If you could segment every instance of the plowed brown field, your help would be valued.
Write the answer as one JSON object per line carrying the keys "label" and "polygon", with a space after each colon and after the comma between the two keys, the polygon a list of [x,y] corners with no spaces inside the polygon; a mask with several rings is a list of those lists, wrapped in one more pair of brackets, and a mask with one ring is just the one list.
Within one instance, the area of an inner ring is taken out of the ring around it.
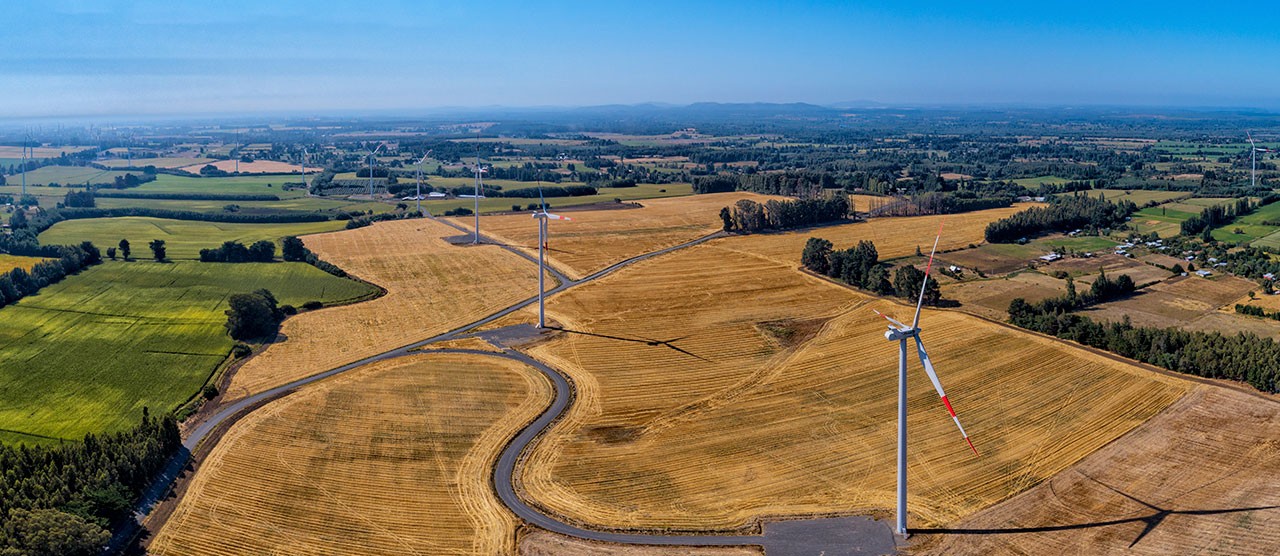
{"label": "plowed brown field", "polygon": [[936,554],[1192,554],[1271,555],[1280,553],[1280,404],[1223,388],[1202,386],[1116,443],[1111,444],[1031,490],[960,522],[951,532],[922,532],[917,552]]}
{"label": "plowed brown field", "polygon": [[477,555],[514,554],[516,520],[498,501],[490,488],[491,465],[504,443],[550,402],[551,386],[541,374],[514,361],[473,355],[429,354],[382,362],[307,387],[300,392],[268,404],[233,425],[196,474],[185,497],[150,546],[151,553],[191,555],[246,554]]}
{"label": "plowed brown field", "polygon": [[240,397],[314,374],[450,330],[511,305],[536,294],[536,265],[496,246],[455,246],[439,239],[459,234],[456,229],[428,219],[384,222],[357,229],[304,237],[305,244],[322,258],[339,266],[349,273],[385,288],[388,293],[380,298],[367,302],[303,313],[286,321],[281,331],[288,339],[272,346],[248,361],[234,376],[227,394],[232,397]]}

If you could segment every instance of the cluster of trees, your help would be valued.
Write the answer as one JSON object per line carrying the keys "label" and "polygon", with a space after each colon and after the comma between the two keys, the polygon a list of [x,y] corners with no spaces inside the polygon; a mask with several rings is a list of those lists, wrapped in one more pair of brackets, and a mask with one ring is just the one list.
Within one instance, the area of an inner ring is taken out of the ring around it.
{"label": "cluster of trees", "polygon": [[1259,306],[1250,305],[1236,304],[1234,307],[1236,312],[1242,314],[1275,320],[1280,320],[1280,311],[1270,312]]}
{"label": "cluster of trees", "polygon": [[724,230],[750,233],[768,230],[781,230],[807,226],[847,219],[852,211],[852,204],[845,195],[837,195],[830,198],[820,198],[789,200],[770,200],[763,204],[747,199],[739,200],[732,209],[724,207],[720,212]]}
{"label": "cluster of trees", "polygon": [[110,539],[110,526],[128,517],[135,501],[181,446],[181,439],[176,422],[170,414],[156,420],[144,407],[141,425],[129,431],[104,435],[86,435],[82,442],[52,446],[18,447],[0,444],[0,531],[0,554],[89,556],[98,553]]}
{"label": "cluster of trees", "polygon": [[338,266],[321,259],[306,247],[300,238],[293,236],[288,236],[282,239],[282,259],[287,262],[304,262],[332,275],[339,277],[347,277],[347,273]]}
{"label": "cluster of trees", "polygon": [[1063,314],[1099,303],[1130,296],[1138,289],[1130,276],[1122,275],[1115,279],[1108,278],[1103,271],[1098,278],[1093,282],[1088,290],[1078,294],[1073,278],[1067,277],[1067,293],[1063,296],[1048,298],[1034,304],[1027,304],[1028,310],[1041,314]]}
{"label": "cluster of trees", "polygon": [[[813,272],[844,281],[851,285],[883,295],[893,295],[915,301],[925,281],[925,273],[910,264],[898,267],[890,282],[890,269],[879,263],[877,251],[872,241],[862,240],[854,247],[843,250],[833,250],[833,244],[828,240],[812,237],[807,242],[801,256],[802,265]],[[924,287],[924,304],[937,305],[941,300],[940,289],[936,280],[930,280]]]}
{"label": "cluster of trees", "polygon": [[0,244],[8,253],[16,255],[57,258],[36,263],[29,272],[19,267],[0,275],[0,307],[4,307],[38,291],[46,286],[59,282],[68,275],[78,272],[84,268],[101,262],[101,255],[97,247],[87,241],[75,246],[40,246],[27,243],[12,243]]}
{"label": "cluster of trees", "polygon": [[[375,222],[390,220],[417,218],[423,217],[424,215],[415,211],[395,211],[391,212],[374,214],[368,214],[357,217],[353,217],[348,220],[345,229],[353,229],[368,226]],[[469,209],[458,209],[461,210],[467,210],[467,214],[471,213]],[[447,211],[445,215],[449,215]]]}
{"label": "cluster of trees", "polygon": [[1101,230],[1122,226],[1129,215],[1138,209],[1131,201],[1110,202],[1104,199],[1080,195],[1054,197],[1046,207],[1034,207],[988,224],[985,230],[986,241],[994,243],[1009,243],[1020,239],[1057,231],[1067,231],[1076,229]]}
{"label": "cluster of trees", "polygon": [[1246,197],[1237,199],[1231,205],[1215,205],[1208,207],[1199,214],[1185,220],[1181,224],[1181,234],[1191,236],[1199,234],[1208,235],[1213,229],[1231,222],[1237,218],[1251,213],[1261,207],[1280,199],[1280,195],[1272,193],[1262,197],[1256,204]]}
{"label": "cluster of trees", "polygon": [[541,197],[570,197],[596,195],[599,191],[596,187],[585,185],[571,185],[567,186],[557,186],[538,188],[526,188],[511,190],[496,190],[491,192],[489,188],[485,190],[485,196],[491,196],[513,198],[538,198],[541,190]]}
{"label": "cluster of trees", "polygon": [[1103,324],[1074,313],[1042,309],[1019,298],[1012,301],[1008,310],[1011,322],[1018,326],[1070,340],[1174,371],[1202,377],[1230,379],[1245,382],[1264,392],[1277,393],[1280,386],[1280,343],[1245,332],[1232,335],[1215,332],[1188,331],[1176,328],[1135,327],[1125,318],[1122,322]]}
{"label": "cluster of trees", "polygon": [[201,262],[221,262],[230,263],[253,262],[273,262],[275,254],[275,244],[268,240],[260,240],[247,247],[242,243],[235,241],[224,242],[221,247],[210,249],[201,249],[199,253]]}
{"label": "cluster of trees", "polygon": [[124,189],[137,187],[141,185],[155,180],[157,176],[153,173],[145,173],[141,176],[132,173],[128,173],[122,176],[116,176],[112,183],[94,184],[97,188]]}
{"label": "cluster of trees", "polygon": [[736,191],[749,191],[766,194],[793,196],[804,196],[811,195],[822,189],[834,189],[839,187],[833,175],[827,172],[789,171],[784,173],[722,174],[694,178],[692,182],[693,191],[697,194]]}
{"label": "cluster of trees", "polygon": [[63,206],[67,207],[84,208],[92,208],[96,206],[95,195],[92,190],[85,190],[81,191],[70,191],[64,195]]}
{"label": "cluster of trees", "polygon": [[228,318],[225,325],[231,337],[237,340],[245,340],[275,336],[286,313],[279,307],[275,297],[269,290],[260,289],[250,293],[234,294],[229,299],[229,308],[225,313]]}

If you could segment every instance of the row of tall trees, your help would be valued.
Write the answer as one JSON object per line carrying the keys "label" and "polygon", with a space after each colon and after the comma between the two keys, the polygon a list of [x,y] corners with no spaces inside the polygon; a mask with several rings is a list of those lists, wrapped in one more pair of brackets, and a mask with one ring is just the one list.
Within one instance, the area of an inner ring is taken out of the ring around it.
{"label": "row of tall trees", "polygon": [[0,307],[4,307],[32,294],[49,285],[60,281],[68,275],[76,273],[88,266],[100,263],[102,259],[98,248],[88,241],[76,246],[37,246],[33,248],[27,244],[8,244],[5,252],[16,255],[47,257],[56,257],[56,260],[47,260],[36,263],[29,272],[19,267],[0,275]]}
{"label": "row of tall trees", "polygon": [[304,262],[332,275],[339,277],[346,277],[347,273],[339,267],[320,258],[313,252],[306,247],[301,239],[295,236],[288,236],[282,239],[282,259],[287,262]]}
{"label": "row of tall trees", "polygon": [[924,283],[924,304],[937,305],[941,300],[940,289],[936,280],[925,281],[925,273],[912,265],[903,265],[897,268],[890,281],[890,268],[878,261],[878,253],[872,241],[862,240],[856,246],[843,250],[835,250],[831,241],[811,236],[807,242],[801,256],[801,264],[813,272],[841,280],[851,285],[883,295],[895,295],[905,299],[916,300]]}
{"label": "row of tall trees", "polygon": [[1123,321],[1108,324],[1096,322],[1078,314],[1030,304],[1020,297],[1012,301],[1008,310],[1011,322],[1018,326],[1070,340],[1174,371],[1209,378],[1222,378],[1245,382],[1264,392],[1280,393],[1280,345],[1269,338],[1261,338],[1251,333],[1224,334],[1220,332],[1188,331],[1173,327],[1163,328],[1133,326],[1126,317]]}
{"label": "row of tall trees", "polygon": [[834,189],[839,187],[832,175],[825,172],[790,171],[781,173],[731,174],[720,174],[693,178],[692,185],[695,194],[735,191],[749,191],[766,194],[793,196],[809,196],[822,189]]}
{"label": "row of tall trees", "polygon": [[128,517],[138,497],[182,445],[176,421],[170,414],[154,419],[144,407],[142,423],[130,431],[104,435],[87,434],[81,442],[36,447],[0,445],[0,555],[47,555],[86,556],[98,553],[110,539],[110,526]]}
{"label": "row of tall trees", "polygon": [[1137,210],[1137,206],[1129,200],[1114,202],[1082,195],[1053,197],[1048,206],[1031,208],[990,223],[985,230],[986,241],[994,243],[1006,243],[1047,233],[1067,231],[1076,229],[1095,230],[1109,229],[1122,226],[1130,214]]}
{"label": "row of tall trees", "polygon": [[747,199],[738,200],[731,211],[728,206],[721,209],[720,215],[724,230],[750,233],[768,230],[781,230],[808,226],[847,219],[852,211],[852,205],[847,196],[838,195],[828,198],[818,198],[787,200],[770,200],[763,204]]}
{"label": "row of tall trees", "polygon": [[220,247],[211,249],[201,249],[199,253],[201,262],[223,262],[230,263],[253,262],[270,262],[274,260],[275,252],[275,243],[268,240],[260,240],[247,247],[242,243],[235,241],[224,242]]}
{"label": "row of tall trees", "polygon": [[1228,205],[1214,205],[1206,208],[1199,214],[1184,220],[1181,224],[1181,234],[1191,236],[1206,233],[1217,227],[1227,224],[1242,216],[1249,214],[1261,207],[1280,199],[1280,195],[1272,193],[1264,196],[1257,202],[1253,202],[1247,197],[1240,198]]}

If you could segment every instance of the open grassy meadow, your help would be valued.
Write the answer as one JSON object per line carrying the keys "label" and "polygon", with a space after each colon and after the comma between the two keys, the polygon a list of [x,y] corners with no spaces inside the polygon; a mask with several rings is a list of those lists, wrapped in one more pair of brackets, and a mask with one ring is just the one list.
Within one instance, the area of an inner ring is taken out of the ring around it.
{"label": "open grassy meadow", "polygon": [[[96,184],[101,183],[112,183],[115,177],[123,176],[129,172],[117,171],[109,171],[91,167],[63,166],[47,166],[26,172],[26,182],[28,186],[55,183],[67,186],[77,185],[81,186],[87,182]],[[21,184],[20,174],[16,174],[7,178],[9,184]],[[134,174],[141,174],[135,170]]]}
{"label": "open grassy meadow", "polygon": [[389,203],[361,201],[354,201],[338,198],[306,197],[289,197],[274,201],[264,201],[165,199],[115,198],[99,197],[96,201],[96,205],[101,208],[114,208],[139,207],[155,209],[191,211],[213,213],[225,213],[227,205],[235,205],[237,213],[246,214],[261,214],[285,212],[311,212],[322,211],[335,212],[366,211],[371,210],[377,213],[393,211],[396,205]]}
{"label": "open grassy meadow", "polygon": [[[260,240],[278,241],[285,236],[309,234],[343,229],[346,221],[271,224],[226,223],[164,219],[145,217],[108,218],[68,220],[58,223],[39,235],[41,244],[77,244],[87,239],[103,250],[118,244],[121,239],[129,239],[133,258],[150,258],[149,241],[156,239],[165,240],[168,258],[173,259],[198,259],[200,249],[217,247],[226,241],[239,241],[247,245]],[[277,258],[281,251],[277,246]]]}
{"label": "open grassy meadow", "polygon": [[215,161],[215,159],[207,158],[163,157],[157,158],[135,158],[131,160],[127,158],[122,159],[118,158],[106,160],[98,160],[93,163],[110,168],[127,168],[131,166],[136,167],[155,166],[156,168],[173,169],[196,165],[195,171],[198,172],[200,165],[208,164]]}
{"label": "open grassy meadow", "polygon": [[361,278],[387,289],[387,294],[372,301],[306,313],[286,321],[281,331],[290,339],[273,345],[250,360],[234,375],[228,395],[236,397],[263,390],[442,333],[536,295],[537,265],[495,246],[451,245],[440,238],[460,235],[456,229],[429,219],[381,222],[364,228],[304,237],[304,243],[320,257]]}
{"label": "open grassy meadow", "polygon": [[506,441],[551,401],[551,385],[541,374],[514,361],[470,355],[429,354],[376,363],[337,378],[308,386],[298,393],[269,404],[235,424],[202,465],[175,512],[150,545],[151,554],[431,554],[476,555],[513,554],[517,521],[497,500],[490,485],[491,465]]}
{"label": "open grassy meadow", "polygon": [[[795,271],[796,263],[757,253],[773,249],[771,238],[797,234],[727,238],[655,259],[553,298],[547,310],[569,332],[531,350],[535,356],[570,373],[579,391],[575,405],[534,451],[520,471],[528,497],[565,518],[603,527],[706,530],[742,528],[760,516],[885,510],[892,509],[896,347],[883,339],[883,321],[870,312],[873,307],[906,318],[908,307],[868,297]],[[1185,383],[1046,338],[1028,334],[958,312],[928,310],[922,321],[934,360],[956,408],[983,456],[972,456],[916,363],[910,377],[913,512],[918,523],[947,524],[1036,484],[1142,423],[1183,395]]]}
{"label": "open grassy meadow", "polygon": [[334,277],[302,263],[260,263],[226,264],[183,262],[162,264],[148,261],[108,262],[88,269],[0,311],[0,441],[34,443],[79,439],[87,432],[117,431],[137,424],[144,406],[163,412],[174,408],[194,394],[227,355],[233,343],[224,329],[226,300],[231,294],[268,288],[282,303],[300,305],[307,301],[337,302],[367,296],[375,290],[362,283]]}
{"label": "open grassy meadow", "polygon": [[0,253],[0,276],[16,268],[21,268],[29,271],[35,264],[44,260],[50,260],[39,257],[32,257],[18,256]]}
{"label": "open grassy meadow", "polygon": [[[742,192],[699,195],[685,198],[646,200],[641,208],[601,210],[567,211],[563,213],[574,220],[550,222],[549,262],[571,278],[578,279],[627,258],[685,242],[722,229],[719,211],[741,199],[750,199],[763,202],[774,197]],[[482,217],[481,226],[482,232],[500,241],[519,248],[533,256],[537,256],[537,224],[529,213]],[[472,229],[475,221],[470,218],[455,218],[457,224]]]}
{"label": "open grassy meadow", "polygon": [[[1129,201],[1141,206],[1152,201],[1164,203],[1179,199],[1190,198],[1192,193],[1175,191],[1141,190],[1099,189],[1080,192],[1084,194],[1096,198],[1104,198],[1110,201]],[[1071,195],[1075,193],[1065,193],[1061,195]]]}
{"label": "open grassy meadow", "polygon": [[155,181],[149,182],[128,190],[143,193],[155,192],[172,193],[248,194],[273,194],[282,198],[306,196],[306,192],[301,190],[283,191],[283,184],[288,183],[302,184],[301,175],[278,175],[211,177],[191,177],[160,174]]}

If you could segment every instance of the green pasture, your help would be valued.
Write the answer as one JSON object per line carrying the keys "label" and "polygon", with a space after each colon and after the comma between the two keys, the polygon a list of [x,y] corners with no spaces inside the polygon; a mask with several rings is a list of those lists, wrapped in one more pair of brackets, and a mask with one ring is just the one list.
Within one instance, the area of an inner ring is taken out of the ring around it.
{"label": "green pasture", "polygon": [[[1268,221],[1280,221],[1280,203],[1273,203],[1258,209],[1252,213],[1238,218],[1233,222],[1215,229],[1211,233],[1216,240],[1234,243],[1248,241],[1255,245],[1262,246],[1280,246],[1280,236],[1266,239],[1280,231],[1280,226],[1263,224]],[[1240,229],[1240,233],[1235,232]]]}
{"label": "green pasture", "polygon": [[[164,219],[145,217],[120,217],[70,220],[57,223],[38,236],[41,244],[77,244],[83,241],[91,241],[102,250],[117,245],[121,239],[129,239],[133,258],[146,259],[152,257],[148,245],[154,239],[165,239],[168,257],[175,260],[198,259],[200,249],[217,247],[226,241],[238,241],[247,245],[260,240],[277,241],[286,236],[310,234],[344,229],[346,221],[267,224],[226,223]],[[277,246],[277,257],[281,252]]]}
{"label": "green pasture", "polygon": [[1055,176],[1040,176],[1042,177],[1026,178],[1022,178],[1011,180],[1016,183],[1025,187],[1034,189],[1041,184],[1057,185],[1069,182],[1071,180]]}
{"label": "green pasture", "polygon": [[[55,183],[63,185],[82,185],[87,182],[94,183],[110,183],[117,177],[123,176],[130,172],[118,171],[110,171],[92,167],[64,166],[45,166],[26,173],[26,182],[28,186]],[[21,184],[22,178],[20,173],[6,177],[6,185]],[[133,174],[141,174],[137,170]]]}
{"label": "green pasture", "polygon": [[195,165],[204,165],[215,161],[217,159],[207,158],[158,157],[160,158],[147,158],[121,159],[98,160],[94,163],[111,168],[125,168],[131,166],[138,168],[144,167],[149,165],[158,168],[172,169]]}
{"label": "green pasture", "polygon": [[182,210],[212,213],[224,213],[228,205],[238,205],[238,212],[245,214],[264,214],[283,211],[296,212],[311,212],[322,211],[333,212],[366,211],[371,210],[377,213],[388,212],[394,209],[394,204],[364,201],[352,201],[340,198],[304,197],[292,197],[274,201],[197,200],[148,199],[126,198],[96,198],[96,205],[101,208],[122,208],[135,207],[170,210]]}
{"label": "green pasture", "polygon": [[300,305],[312,299],[331,304],[372,295],[373,287],[355,281],[337,278],[302,263],[249,263],[233,264],[182,262],[171,263],[107,261],[0,310],[0,442],[45,443],[82,438],[84,434],[123,430],[137,424],[144,406],[159,412],[172,410],[194,395],[227,355],[233,343],[224,328],[227,299],[232,294],[268,288],[282,304]]}

